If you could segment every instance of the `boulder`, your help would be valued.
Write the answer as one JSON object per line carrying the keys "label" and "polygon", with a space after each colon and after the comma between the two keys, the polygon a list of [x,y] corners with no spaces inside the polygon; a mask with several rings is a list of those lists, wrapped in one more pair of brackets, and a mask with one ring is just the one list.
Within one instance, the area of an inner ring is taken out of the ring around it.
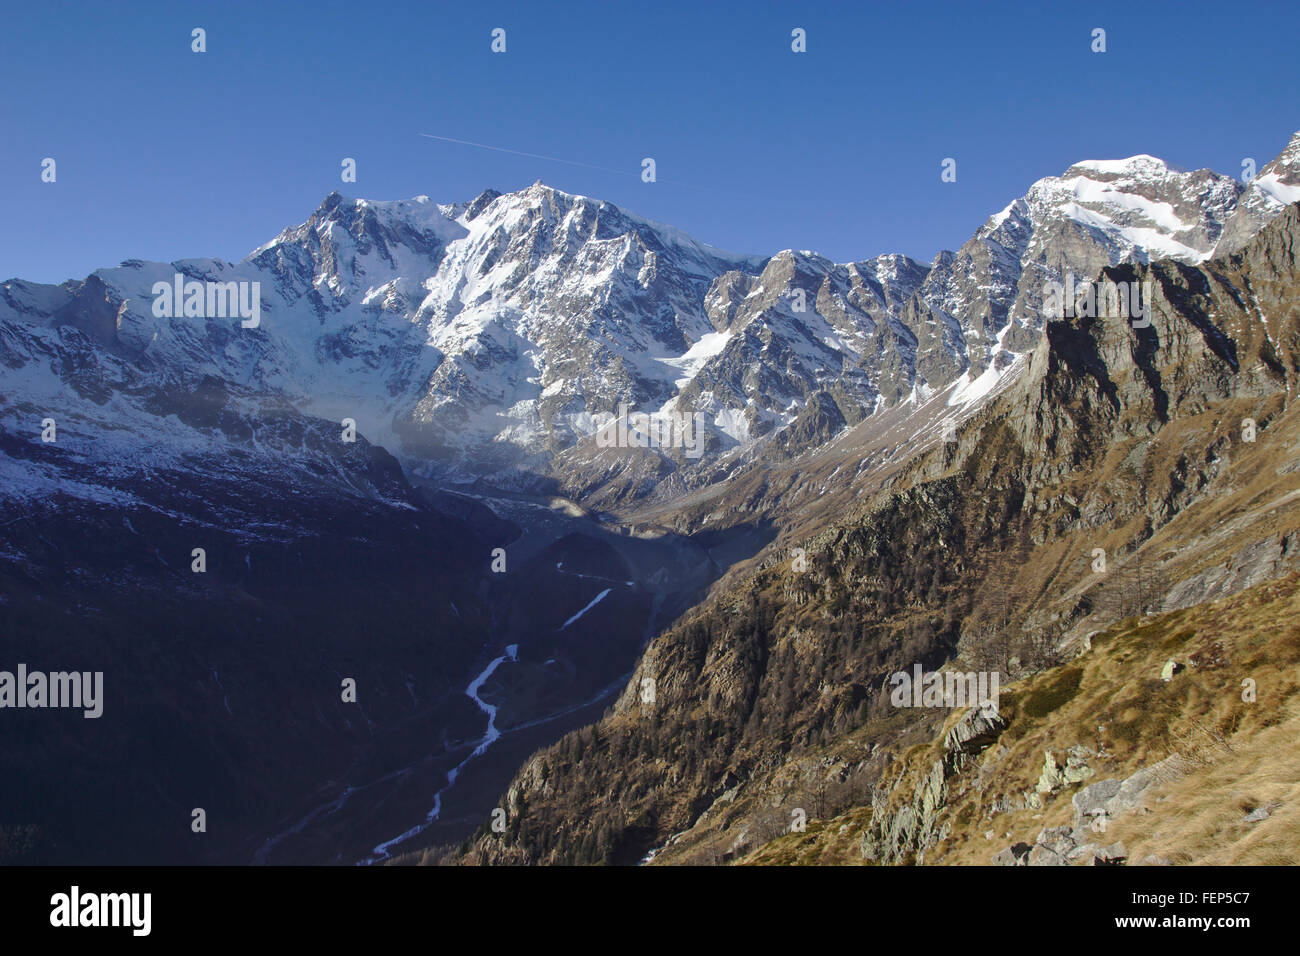
{"label": "boulder", "polygon": [[1036,840],[1036,845],[1044,846],[1063,857],[1069,853],[1075,846],[1075,841],[1072,834],[1072,828],[1068,826],[1059,826],[1061,827],[1046,828],[1039,834]]}
{"label": "boulder", "polygon": [[1019,842],[999,852],[992,857],[992,864],[998,866],[1024,866],[1033,848],[1027,843]]}
{"label": "boulder", "polygon": [[1094,772],[1087,762],[1089,757],[1095,756],[1089,749],[1079,746],[1074,746],[1068,751],[1066,765],[1063,771],[1063,777],[1066,784],[1072,784],[1079,783],[1093,776]]}
{"label": "boulder", "polygon": [[973,706],[944,737],[946,771],[950,773],[961,768],[968,758],[982,751],[992,744],[1008,725],[1008,720],[997,712]]}
{"label": "boulder", "polygon": [[1243,822],[1250,823],[1260,822],[1270,816],[1272,808],[1268,806],[1260,806],[1243,817]]}
{"label": "boulder", "polygon": [[1093,776],[1094,772],[1087,762],[1096,754],[1084,747],[1076,745],[1069,748],[1066,753],[1066,760],[1064,766],[1058,765],[1051,751],[1046,751],[1044,766],[1035,790],[1041,794],[1053,793],[1068,785],[1079,783]]}
{"label": "boulder", "polygon": [[1047,750],[1045,754],[1044,765],[1035,789],[1037,793],[1044,794],[1053,792],[1061,788],[1064,784],[1064,778],[1051,750]]}
{"label": "boulder", "polygon": [[1094,865],[1124,865],[1127,859],[1127,850],[1122,842],[1117,842],[1108,846],[1096,851],[1093,861]]}
{"label": "boulder", "polygon": [[1068,863],[1075,864],[1083,863],[1088,864],[1092,863],[1099,848],[1096,844],[1088,843],[1076,847],[1067,855],[1066,859]]}
{"label": "boulder", "polygon": [[1051,849],[1040,844],[1033,847],[1028,857],[1027,866],[1062,866],[1066,865],[1065,857]]}
{"label": "boulder", "polygon": [[1088,786],[1075,793],[1072,800],[1075,816],[1075,829],[1088,818],[1103,813],[1109,814],[1109,801],[1120,792],[1122,785],[1121,781],[1114,779],[1106,779]]}

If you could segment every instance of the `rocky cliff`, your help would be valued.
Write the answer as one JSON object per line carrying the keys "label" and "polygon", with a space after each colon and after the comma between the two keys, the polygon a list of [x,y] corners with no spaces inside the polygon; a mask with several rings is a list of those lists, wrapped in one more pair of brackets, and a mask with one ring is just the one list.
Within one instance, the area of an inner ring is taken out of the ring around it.
{"label": "rocky cliff", "polygon": [[[1290,460],[1300,426],[1291,405],[1297,368],[1296,247],[1300,210],[1292,206],[1241,251],[1194,265],[1167,261],[1105,268],[1101,278],[1152,283],[1154,298],[1149,328],[1121,319],[1073,317],[1050,323],[1017,380],[944,442],[902,467],[879,493],[801,544],[802,553],[771,553],[758,570],[717,595],[651,644],[618,703],[601,722],[536,755],[525,765],[503,800],[512,822],[507,834],[484,834],[465,849],[464,860],[632,862],[655,849],[654,860],[732,859],[788,828],[794,800],[808,816],[826,818],[828,806],[872,806],[868,853],[882,863],[914,858],[951,835],[935,821],[949,800],[960,749],[921,764],[915,783],[890,780],[888,751],[924,743],[942,730],[944,710],[891,707],[885,686],[889,674],[915,665],[998,671],[1010,682],[1049,671],[1116,621],[1200,604],[1286,574],[1295,563],[1300,481]],[[1068,763],[1069,739],[1053,747]]]}

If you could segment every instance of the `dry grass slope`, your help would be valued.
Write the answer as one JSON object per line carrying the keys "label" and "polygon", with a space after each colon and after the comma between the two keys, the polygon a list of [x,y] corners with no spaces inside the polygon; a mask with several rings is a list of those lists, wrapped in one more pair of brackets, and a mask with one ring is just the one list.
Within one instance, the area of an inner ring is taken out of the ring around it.
{"label": "dry grass slope", "polygon": [[[1112,819],[1103,841],[1123,841],[1133,862],[1154,854],[1175,864],[1294,865],[1300,862],[1300,588],[1300,575],[1293,574],[1219,601],[1147,619],[1126,621],[1093,638],[1091,649],[1069,663],[1008,687],[1001,708],[1011,722],[977,767],[949,782],[955,794],[943,813],[953,832],[925,856],[926,864],[988,864],[994,852],[1014,842],[1033,843],[1041,829],[1072,823],[1071,796],[1081,787],[1106,778],[1122,778],[1177,753],[1183,769],[1144,793],[1141,810]],[[861,864],[858,841],[870,818],[870,809],[858,808],[826,821],[810,821],[806,832],[783,835],[745,858],[747,864]],[[995,801],[1034,791],[1048,749],[1058,756],[1075,744],[1093,750],[1093,778],[1043,798],[1043,807],[990,814]],[[916,783],[942,753],[941,734],[933,742],[900,754],[904,792]],[[1171,658],[1184,666],[1169,682],[1161,679],[1162,667]],[[1244,680],[1254,680],[1255,701],[1244,700]],[[1246,816],[1262,807],[1270,812],[1265,819],[1247,823]]]}

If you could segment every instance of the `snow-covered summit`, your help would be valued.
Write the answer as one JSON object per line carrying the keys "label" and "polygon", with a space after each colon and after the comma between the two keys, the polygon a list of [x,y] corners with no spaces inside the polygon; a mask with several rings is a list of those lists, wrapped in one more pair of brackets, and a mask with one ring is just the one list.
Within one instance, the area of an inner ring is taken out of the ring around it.
{"label": "snow-covered summit", "polygon": [[[1163,257],[1198,262],[1258,228],[1300,193],[1299,136],[1248,185],[1207,170],[1182,172],[1151,156],[1081,162],[1035,184],[984,223],[964,245],[925,264],[897,254],[838,264],[807,250],[758,256],[729,253],[610,203],[537,183],[510,193],[487,190],[468,202],[438,203],[424,195],[392,202],[328,195],[312,214],[234,264],[206,258],[155,264],[133,260],[60,287],[13,281],[0,286],[0,350],[9,365],[56,377],[69,357],[51,360],[69,326],[87,336],[80,364],[127,363],[118,379],[188,387],[209,377],[327,420],[355,419],[359,432],[403,457],[409,467],[477,477],[516,468],[537,475],[591,438],[623,402],[645,412],[700,412],[710,436],[711,462],[746,452],[812,415],[800,434],[822,434],[919,395],[959,388],[958,405],[989,392],[1033,344],[1041,326],[1041,289],[1049,277],[1095,275],[1102,267]],[[263,318],[255,330],[227,320],[155,316],[153,288],[179,275],[202,282],[257,283]]]}

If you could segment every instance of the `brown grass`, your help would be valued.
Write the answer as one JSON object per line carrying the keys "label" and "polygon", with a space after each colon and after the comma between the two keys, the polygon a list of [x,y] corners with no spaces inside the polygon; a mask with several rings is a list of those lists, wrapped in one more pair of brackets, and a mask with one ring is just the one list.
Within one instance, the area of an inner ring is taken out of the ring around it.
{"label": "brown grass", "polygon": [[[985,756],[984,788],[967,787],[973,770],[948,782],[954,793],[944,817],[954,828],[948,840],[925,855],[927,864],[987,864],[993,853],[1016,841],[1032,842],[1043,828],[1071,823],[1073,787],[1044,798],[1044,807],[989,816],[994,798],[1033,791],[1047,749],[1060,756],[1077,743],[1103,753],[1089,762],[1097,774],[1086,783],[1125,777],[1172,754],[1182,755],[1181,772],[1147,790],[1144,811],[1112,819],[1103,841],[1123,840],[1134,863],[1152,854],[1179,864],[1300,864],[1300,671],[1300,575],[1295,574],[1213,603],[1117,627],[1093,641],[1093,649],[1071,663],[1012,685],[1002,699],[1015,701],[1009,728]],[[743,861],[758,864],[861,864],[857,843],[870,818],[870,808],[860,807],[827,821],[810,821],[807,833],[781,836]],[[941,732],[930,743],[909,748],[885,775],[889,780],[903,772],[899,795],[905,799],[941,752]],[[1160,668],[1169,657],[1184,662],[1211,647],[1217,653],[1199,657],[1207,666],[1186,668],[1169,682],[1159,680]],[[1257,701],[1242,701],[1242,680],[1256,680]],[[1245,815],[1261,806],[1273,808],[1262,822],[1244,823]]]}

